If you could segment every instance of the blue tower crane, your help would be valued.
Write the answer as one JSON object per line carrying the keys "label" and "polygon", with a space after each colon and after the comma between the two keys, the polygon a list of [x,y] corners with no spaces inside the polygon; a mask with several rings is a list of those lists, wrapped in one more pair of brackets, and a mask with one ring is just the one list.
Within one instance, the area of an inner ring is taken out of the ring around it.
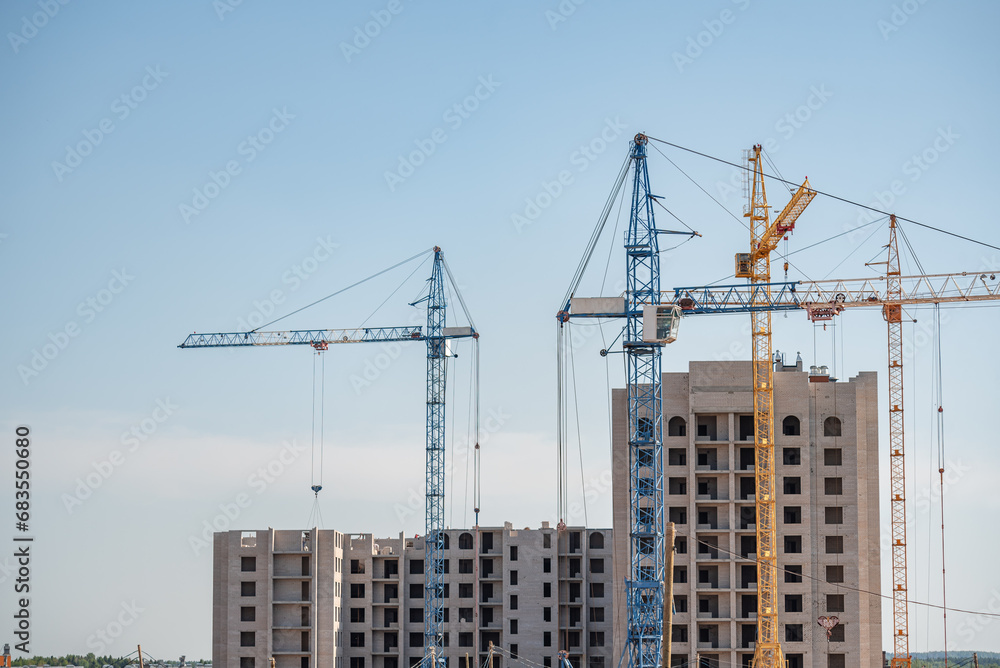
{"label": "blue tower crane", "polygon": [[[458,291],[440,247],[433,247],[434,259],[427,295],[410,305],[426,303],[427,317],[425,331],[418,326],[310,330],[190,334],[179,347],[185,349],[193,348],[308,345],[317,350],[326,350],[332,344],[425,341],[427,349],[426,424],[426,467],[424,641],[424,665],[428,668],[444,665],[443,625],[444,621],[444,540],[446,365],[448,355],[447,342],[452,339],[471,338],[477,341],[479,336]],[[447,274],[470,325],[466,327],[446,327],[447,304],[445,296],[445,278]],[[475,446],[478,461],[479,442]]]}
{"label": "blue tower crane", "polygon": [[661,416],[661,354],[663,345],[675,339],[681,310],[674,305],[661,306],[658,234],[698,234],[656,229],[652,204],[659,198],[650,192],[646,155],[648,137],[641,133],[634,136],[629,155],[609,203],[616,197],[630,166],[633,174],[629,224],[625,239],[626,267],[626,292],[624,298],[574,298],[575,293],[610,209],[607,205],[557,318],[561,325],[573,318],[626,318],[622,342],[626,365],[630,501],[630,570],[626,583],[627,627],[626,642],[630,668],[656,668],[660,665],[663,634],[665,556]]}

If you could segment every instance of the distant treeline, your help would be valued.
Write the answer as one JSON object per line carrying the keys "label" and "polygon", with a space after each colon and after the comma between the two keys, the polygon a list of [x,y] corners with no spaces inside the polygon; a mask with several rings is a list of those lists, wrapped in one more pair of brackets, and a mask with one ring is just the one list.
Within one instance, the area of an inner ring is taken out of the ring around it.
{"label": "distant treeline", "polygon": [[107,664],[116,668],[123,668],[131,663],[131,659],[110,656],[98,657],[91,653],[84,656],[78,655],[52,656],[42,656],[27,658],[12,658],[12,666],[65,666],[69,665],[80,666],[84,668],[101,668]]}
{"label": "distant treeline", "polygon": [[[944,668],[944,652],[939,652],[912,653],[912,668]],[[948,652],[948,668],[973,668],[973,652],[969,651]],[[978,652],[978,662],[979,668],[1000,668],[1000,653],[992,652]]]}

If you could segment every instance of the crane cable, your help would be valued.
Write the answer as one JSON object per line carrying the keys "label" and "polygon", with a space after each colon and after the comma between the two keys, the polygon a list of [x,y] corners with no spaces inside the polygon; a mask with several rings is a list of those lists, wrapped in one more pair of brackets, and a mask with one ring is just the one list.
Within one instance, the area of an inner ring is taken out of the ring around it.
{"label": "crane cable", "polygon": [[945,461],[944,416],[943,407],[942,350],[940,310],[936,303],[933,316],[934,350],[933,368],[936,411],[936,428],[935,432],[937,441],[940,500],[941,528],[942,589],[942,602],[944,642],[945,649],[944,660],[944,668],[948,667],[947,640],[947,619],[945,545],[945,520],[944,497],[945,488],[944,483]]}
{"label": "crane cable", "polygon": [[584,254],[575,272],[563,301],[560,305],[560,309],[565,308],[569,303],[580,283],[608,219],[614,202],[617,198],[627,176],[632,159],[631,152],[624,161],[614,185],[586,247]]}
{"label": "crane cable", "polygon": [[[713,548],[732,557],[734,561],[753,563],[764,563],[758,559],[743,556],[737,553],[714,544],[710,544],[691,535],[682,533],[678,531],[676,536],[688,538],[694,542]],[[836,588],[860,593],[884,599],[892,599],[891,595],[869,590],[843,583],[829,583],[834,584]],[[1000,619],[1000,612],[970,610],[961,608],[947,607],[948,611]],[[826,582],[823,578],[804,573],[793,572],[780,566],[776,569],[785,574],[789,574],[816,582],[818,585]],[[935,609],[944,609],[944,606],[922,601],[915,601],[910,598],[909,603]]]}
{"label": "crane cable", "polygon": [[[919,226],[996,250],[1000,250],[1000,246],[994,245],[984,242],[907,218],[897,215],[896,220],[912,223]],[[744,170],[748,168],[741,165],[660,139],[648,136],[648,139],[703,157]],[[890,213],[855,201],[812,188],[817,194],[884,215],[890,215]],[[798,185],[773,175],[764,175],[789,185]]]}
{"label": "crane cable", "polygon": [[[313,360],[312,387],[311,451],[311,484],[310,488],[314,493],[314,501],[307,524],[309,528],[316,526],[323,528],[323,521],[318,496],[323,486],[323,473],[325,422],[325,358],[320,350],[316,350]],[[320,366],[319,381],[319,470],[317,478],[316,462],[317,456],[316,420],[317,392],[317,366]]]}
{"label": "crane cable", "polygon": [[434,252],[434,248],[431,248],[408,258],[391,266],[332,293],[300,308],[257,327],[250,331],[255,332],[309,308],[326,300],[347,291],[409,262]]}
{"label": "crane cable", "polygon": [[566,501],[566,485],[564,469],[565,449],[564,429],[565,425],[564,386],[565,373],[564,368],[564,352],[566,329],[563,322],[559,322],[557,328],[556,353],[557,375],[557,465],[557,512],[558,524],[560,528],[564,526]]}
{"label": "crane cable", "polygon": [[[734,214],[699,184],[689,175],[683,170],[655,145],[651,145],[652,147],[683,175],[725,211],[746,229],[749,231],[750,227],[743,221]],[[811,281],[812,279],[801,269],[792,263],[788,263],[804,277]],[[673,248],[676,248],[686,242],[682,242]],[[792,182],[787,182],[783,179],[777,179],[786,183],[790,183]],[[785,257],[787,262],[787,256],[792,253],[787,253]],[[746,169],[744,166],[740,169]],[[726,163],[730,165],[734,163]],[[668,213],[672,214],[668,209]],[[660,140],[655,140],[665,143]],[[680,222],[684,223],[678,218]],[[654,139],[651,136],[650,139]],[[689,239],[686,241],[690,241],[690,237]]]}
{"label": "crane cable", "polygon": [[473,496],[476,526],[479,527],[479,515],[481,508],[481,447],[480,443],[481,431],[481,412],[480,355],[479,338],[473,339],[474,361],[473,381],[474,389],[474,433],[475,437],[474,460],[474,491]]}
{"label": "crane cable", "polygon": [[481,396],[480,375],[480,353],[478,332],[457,283],[454,278],[443,252],[441,258],[443,267],[454,294],[471,328],[477,334],[473,338],[473,362],[472,377],[473,425],[474,448],[473,465],[474,472],[473,499],[475,519],[475,526],[479,526],[479,515],[481,508]]}
{"label": "crane cable", "polygon": [[570,336],[569,358],[570,362],[571,378],[572,385],[577,439],[582,501],[584,521],[584,526],[589,526],[587,509],[586,492],[583,455],[582,448],[582,433],[580,423],[580,417],[576,376],[574,350],[572,336]]}

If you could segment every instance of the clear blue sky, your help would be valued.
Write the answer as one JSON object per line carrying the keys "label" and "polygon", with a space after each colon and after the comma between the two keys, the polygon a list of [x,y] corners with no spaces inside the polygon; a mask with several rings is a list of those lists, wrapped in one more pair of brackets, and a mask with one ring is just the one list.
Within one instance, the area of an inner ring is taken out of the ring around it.
{"label": "clear blue sky", "polygon": [[[9,444],[18,423],[32,426],[33,652],[92,652],[121,613],[131,622],[104,647],[110,653],[127,653],[138,641],[157,657],[211,656],[211,551],[192,548],[192,539],[240,494],[250,494],[233,528],[303,527],[312,505],[309,453],[285,452],[290,465],[266,486],[251,477],[279,458],[284,442],[309,447],[312,359],[307,350],[182,351],[175,348],[190,331],[227,331],[274,311],[280,315],[436,244],[443,247],[482,335],[483,404],[492,432],[483,452],[483,524],[535,525],[554,518],[554,314],[628,148],[639,130],[704,152],[737,161],[741,150],[764,142],[776,167],[792,179],[1000,246],[992,198],[1000,146],[996,110],[1000,51],[994,38],[1000,7],[986,2],[707,3],[7,2],[0,8],[3,157],[0,241],[6,344],[0,350],[2,429]],[[327,527],[382,535],[422,532],[424,350],[349,346],[328,353],[324,514]],[[994,309],[948,311],[944,327],[948,452],[958,481],[947,492],[949,604],[959,608],[1000,610],[999,538],[984,531],[1000,508],[992,409],[998,369]],[[664,288],[725,278],[748,233],[655,151],[649,160],[654,189],[682,220],[705,236],[663,255]],[[576,353],[590,525],[609,525],[607,386],[623,384],[618,357],[606,370],[597,336],[586,337]],[[908,367],[913,499],[931,493],[930,351],[926,311],[906,330],[917,350]],[[665,369],[683,370],[691,359],[749,358],[743,318],[685,321]],[[878,255],[885,228],[866,240],[875,227],[795,255],[791,279],[870,275],[862,264]],[[282,327],[352,326],[360,323],[402,282],[415,265],[284,321]],[[852,314],[840,322],[837,361],[839,376],[877,369],[884,389],[884,325],[876,312]],[[927,272],[1000,269],[1000,253],[910,226],[907,232]],[[938,602],[940,587],[935,504],[915,505],[911,555],[912,598]],[[791,251],[857,226],[860,211],[828,200],[816,200],[792,237]],[[775,319],[775,347],[834,364],[830,331],[816,333],[800,314]],[[733,169],[672,150],[667,156],[738,216],[741,194],[728,186]],[[950,636],[963,649],[1000,650],[1000,620],[985,625],[955,613]],[[368,323],[410,324],[426,263]],[[467,430],[468,347],[460,348],[452,385],[460,454]],[[450,484],[449,524],[471,524],[464,460]],[[941,647],[940,622],[914,607],[913,651]],[[10,577],[0,572],[0,615],[14,614]],[[610,250],[619,251],[622,230],[607,233],[594,265],[604,266]],[[0,510],[8,523],[14,512],[11,475],[5,475]],[[620,251],[610,255],[608,292],[624,273]],[[66,508],[87,476],[100,482],[87,498]],[[546,198],[560,172],[569,172],[559,196]],[[600,290],[601,270],[586,277],[590,295]],[[773,183],[771,197],[780,206],[786,195]]]}

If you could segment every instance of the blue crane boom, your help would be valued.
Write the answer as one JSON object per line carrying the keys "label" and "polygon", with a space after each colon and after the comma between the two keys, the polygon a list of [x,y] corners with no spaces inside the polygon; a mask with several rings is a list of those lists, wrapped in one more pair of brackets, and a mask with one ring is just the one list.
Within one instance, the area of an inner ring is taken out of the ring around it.
{"label": "blue crane boom", "polygon": [[179,347],[183,349],[295,345],[308,345],[318,350],[326,350],[332,344],[425,341],[427,347],[425,563],[424,665],[428,668],[444,666],[443,626],[444,622],[444,571],[445,416],[447,340],[469,338],[478,339],[479,335],[474,326],[446,327],[447,304],[444,287],[445,275],[451,276],[440,247],[435,247],[433,266],[427,295],[413,304],[426,302],[427,320],[425,330],[418,326],[219,333],[190,334]]}

